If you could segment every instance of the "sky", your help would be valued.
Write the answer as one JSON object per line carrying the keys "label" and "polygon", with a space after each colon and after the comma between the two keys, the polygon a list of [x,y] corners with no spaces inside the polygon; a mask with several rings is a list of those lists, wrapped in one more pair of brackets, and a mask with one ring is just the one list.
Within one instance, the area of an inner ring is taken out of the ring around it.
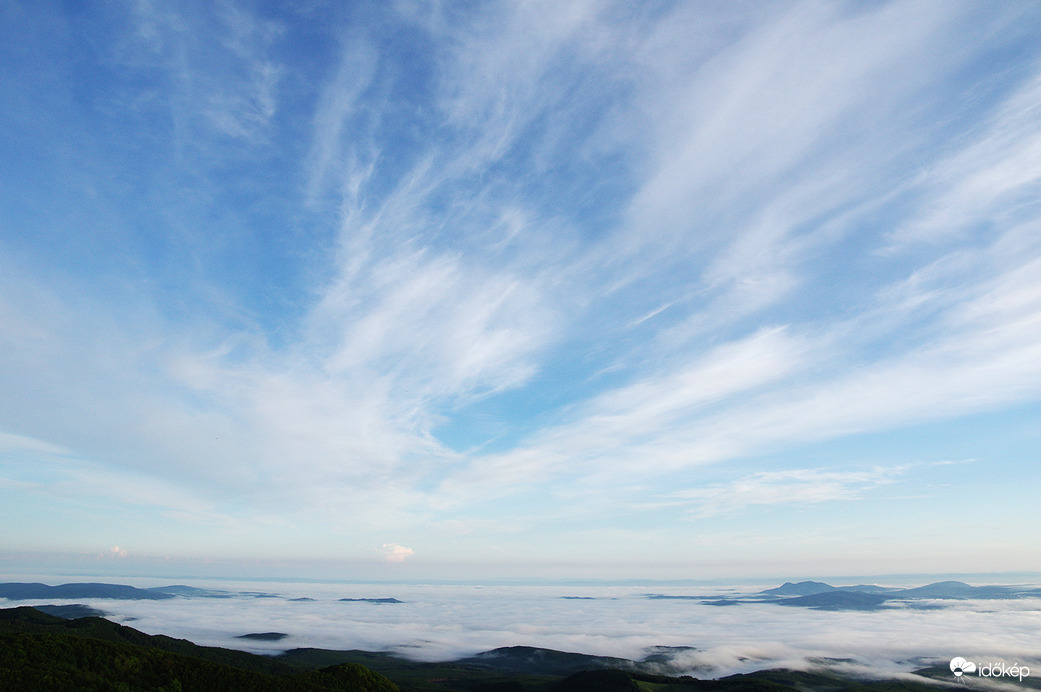
{"label": "sky", "polygon": [[630,578],[1041,571],[1041,201],[1041,6],[1034,3],[890,2],[150,2],[4,3],[0,9],[0,412],[0,560],[23,569],[364,576],[394,579],[489,576]]}

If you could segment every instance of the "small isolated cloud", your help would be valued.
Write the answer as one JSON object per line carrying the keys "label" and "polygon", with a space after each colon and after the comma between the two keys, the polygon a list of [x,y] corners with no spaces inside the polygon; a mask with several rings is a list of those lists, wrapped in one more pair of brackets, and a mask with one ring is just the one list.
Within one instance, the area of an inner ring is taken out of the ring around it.
{"label": "small isolated cloud", "polygon": [[402,562],[407,558],[413,555],[415,551],[408,547],[392,543],[383,544],[380,550],[385,556],[387,562],[394,563],[398,563]]}
{"label": "small isolated cloud", "polygon": [[117,545],[111,548],[108,552],[108,555],[112,557],[121,558],[126,557],[128,553],[125,549],[121,548]]}

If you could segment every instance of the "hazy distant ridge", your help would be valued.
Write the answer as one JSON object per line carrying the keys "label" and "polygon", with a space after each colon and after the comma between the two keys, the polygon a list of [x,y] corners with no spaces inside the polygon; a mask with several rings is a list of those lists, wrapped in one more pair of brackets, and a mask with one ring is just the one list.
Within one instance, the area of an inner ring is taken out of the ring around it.
{"label": "hazy distant ridge", "polygon": [[[772,603],[780,605],[829,610],[867,610],[898,606],[921,608],[944,607],[935,603],[916,603],[920,601],[973,599],[1000,600],[1041,597],[1041,589],[1002,585],[973,586],[959,581],[944,581],[911,588],[904,588],[870,585],[836,586],[817,581],[803,581],[795,583],[791,582],[750,595],[721,597],[704,595],[645,593],[644,598],[655,600],[688,600],[715,606],[738,606],[750,603]],[[38,583],[0,583],[0,598],[18,601],[52,599],[84,599],[161,600],[176,598],[272,598],[277,596],[268,593],[218,591],[178,585],[142,589],[126,585],[99,583],[71,583],[54,586]],[[338,599],[342,602],[361,602],[373,604],[402,604],[401,600],[391,597],[348,597]]]}
{"label": "hazy distant ridge", "polygon": [[160,600],[174,598],[175,594],[159,589],[140,589],[132,586],[101,583],[71,583],[54,586],[38,583],[2,583],[0,587],[0,597],[15,600],[22,600],[46,598],[76,599],[81,598],[102,598],[128,600]]}
{"label": "hazy distant ridge", "polygon": [[[780,605],[832,610],[869,610],[884,607],[891,602],[912,602],[922,600],[960,600],[965,599],[1004,600],[1035,597],[1041,597],[1041,589],[1001,585],[974,586],[958,581],[944,581],[913,588],[903,588],[872,585],[834,586],[820,581],[804,581],[796,583],[791,582],[747,596],[735,596],[724,598],[684,595],[646,594],[646,598],[655,599],[698,600],[704,605],[735,606],[750,603],[774,603]],[[912,607],[943,607],[929,604],[916,604]]]}
{"label": "hazy distant ridge", "polygon": [[0,583],[0,597],[11,600],[60,599],[75,599],[96,598],[126,600],[164,600],[179,597],[202,598],[232,598],[238,596],[246,596],[255,598],[274,597],[273,594],[250,592],[239,593],[206,589],[182,585],[173,585],[143,589],[127,585],[103,583],[69,583],[53,586],[40,583]]}

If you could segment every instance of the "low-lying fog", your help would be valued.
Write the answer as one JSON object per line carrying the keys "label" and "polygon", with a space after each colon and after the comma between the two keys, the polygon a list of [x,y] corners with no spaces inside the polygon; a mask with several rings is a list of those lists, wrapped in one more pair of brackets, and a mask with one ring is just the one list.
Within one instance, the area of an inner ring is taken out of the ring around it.
{"label": "low-lying fog", "polygon": [[[821,664],[820,658],[843,659],[826,663],[841,668],[886,674],[912,670],[927,661],[944,661],[959,655],[973,661],[1000,661],[1031,665],[1041,672],[1041,599],[928,601],[914,608],[896,604],[873,611],[822,611],[763,603],[711,607],[696,600],[646,598],[651,593],[685,596],[733,595],[732,589],[691,586],[457,586],[435,585],[257,583],[181,581],[192,586],[218,589],[235,595],[228,598],[181,597],[158,601],[79,599],[51,603],[83,602],[108,613],[109,618],[152,634],[162,633],[203,644],[270,653],[298,647],[391,651],[419,660],[448,660],[503,646],[523,645],[640,660],[654,647],[693,647],[669,652],[670,665],[661,672],[712,677],[772,667],[806,668]],[[241,634],[282,631],[290,636],[278,641],[243,640]],[[396,598],[401,604],[338,600]],[[0,599],[1,607],[28,604]],[[140,586],[167,586],[167,582],[135,583]]]}

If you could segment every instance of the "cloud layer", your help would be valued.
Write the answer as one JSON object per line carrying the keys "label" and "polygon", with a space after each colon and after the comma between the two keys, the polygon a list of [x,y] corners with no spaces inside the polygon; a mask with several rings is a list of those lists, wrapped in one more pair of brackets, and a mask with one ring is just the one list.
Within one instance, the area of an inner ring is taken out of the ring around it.
{"label": "cloud layer", "polygon": [[[937,601],[937,609],[893,608],[867,612],[819,611],[758,603],[726,608],[702,605],[696,600],[653,600],[632,586],[419,586],[415,585],[238,583],[230,590],[280,595],[276,597],[198,598],[157,601],[98,601],[89,603],[143,631],[187,638],[199,644],[239,648],[246,646],[264,654],[295,647],[391,651],[416,660],[451,660],[501,646],[523,645],[640,660],[659,647],[684,647],[669,652],[661,672],[672,675],[691,674],[704,678],[777,667],[808,670],[831,665],[844,672],[882,676],[897,675],[960,655],[975,661],[1000,661],[1030,665],[1037,662],[1036,627],[1041,608],[1036,598],[1013,601]],[[281,631],[290,636],[276,643],[242,642],[241,633]],[[668,587],[670,595],[701,595],[721,593],[714,587]],[[338,599],[396,598],[403,603],[379,604],[358,600],[343,602]],[[197,583],[226,591],[228,583]]]}

